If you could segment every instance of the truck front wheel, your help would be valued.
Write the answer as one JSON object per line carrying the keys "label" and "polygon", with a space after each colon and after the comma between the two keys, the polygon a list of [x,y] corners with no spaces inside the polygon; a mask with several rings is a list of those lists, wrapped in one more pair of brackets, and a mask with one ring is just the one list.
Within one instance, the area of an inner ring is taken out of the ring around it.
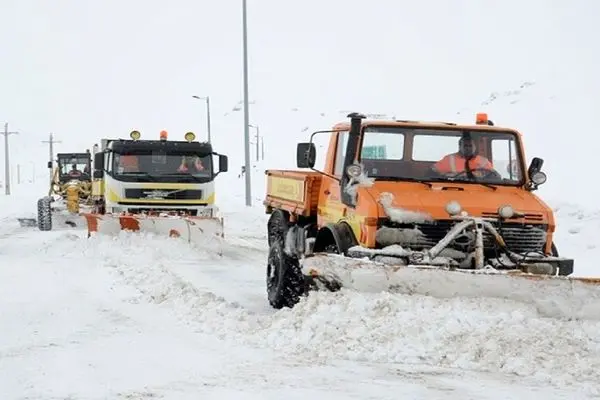
{"label": "truck front wheel", "polygon": [[304,280],[299,263],[297,258],[288,256],[284,251],[282,241],[276,240],[270,244],[267,269],[267,288],[268,300],[271,306],[276,309],[280,309],[284,307],[292,308],[299,300],[302,295],[306,293]]}

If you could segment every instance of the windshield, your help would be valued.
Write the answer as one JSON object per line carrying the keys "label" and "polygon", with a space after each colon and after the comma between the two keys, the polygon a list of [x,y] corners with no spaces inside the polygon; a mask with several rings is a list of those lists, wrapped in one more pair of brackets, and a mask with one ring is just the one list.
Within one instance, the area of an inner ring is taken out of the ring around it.
{"label": "windshield", "polygon": [[143,150],[135,151],[123,151],[119,153],[113,153],[112,162],[112,175],[119,180],[133,182],[149,182],[147,181],[184,183],[207,182],[212,180],[212,155],[181,151]]}
{"label": "windshield", "polygon": [[89,178],[90,166],[90,159],[85,156],[69,156],[67,157],[59,155],[57,160],[60,174],[62,178]]}
{"label": "windshield", "polygon": [[389,127],[367,127],[363,136],[361,155],[361,161],[368,176],[387,180],[454,181],[506,185],[522,185],[523,175],[521,168],[521,156],[518,151],[516,134],[508,132],[420,129]]}

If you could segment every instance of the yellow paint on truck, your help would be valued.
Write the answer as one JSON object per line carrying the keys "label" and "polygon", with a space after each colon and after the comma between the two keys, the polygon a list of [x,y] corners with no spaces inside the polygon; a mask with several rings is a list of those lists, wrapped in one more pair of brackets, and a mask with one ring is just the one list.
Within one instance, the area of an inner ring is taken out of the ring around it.
{"label": "yellow paint on truck", "polygon": [[269,193],[270,196],[277,197],[283,199],[294,201],[299,203],[303,203],[305,198],[305,191],[304,180],[299,180],[290,178],[269,176],[268,179],[268,184],[270,188]]}

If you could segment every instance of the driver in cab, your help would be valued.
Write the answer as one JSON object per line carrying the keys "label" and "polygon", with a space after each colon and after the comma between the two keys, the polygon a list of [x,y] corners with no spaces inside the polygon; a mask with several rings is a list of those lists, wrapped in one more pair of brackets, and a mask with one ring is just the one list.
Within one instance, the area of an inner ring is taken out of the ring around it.
{"label": "driver in cab", "polygon": [[494,171],[492,163],[486,158],[477,154],[476,144],[472,138],[463,136],[460,139],[458,144],[459,146],[458,152],[447,155],[433,165],[432,169],[434,172],[443,176],[456,176],[465,174],[469,178],[485,176]]}
{"label": "driver in cab", "polygon": [[204,171],[204,166],[201,160],[198,156],[192,157],[188,157],[184,156],[179,167],[178,166],[177,172],[182,173],[187,173],[191,172],[194,173]]}
{"label": "driver in cab", "polygon": [[70,178],[71,177],[76,178],[81,176],[82,174],[82,172],[78,169],[76,164],[72,164],[72,168],[69,172],[68,174]]}

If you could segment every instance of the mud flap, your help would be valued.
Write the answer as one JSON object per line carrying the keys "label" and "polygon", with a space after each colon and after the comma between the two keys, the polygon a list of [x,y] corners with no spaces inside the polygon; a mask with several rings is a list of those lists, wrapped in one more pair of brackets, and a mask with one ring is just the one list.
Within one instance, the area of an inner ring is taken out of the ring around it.
{"label": "mud flap", "polygon": [[422,295],[440,298],[493,298],[532,305],[544,316],[559,318],[600,320],[600,278],[585,278],[528,274],[518,271],[501,271],[491,268],[476,270],[466,270],[452,269],[434,266],[390,265],[362,259],[356,259],[330,254],[318,254],[303,259],[301,264],[303,275],[319,289],[328,290],[327,286],[322,282],[361,292],[388,292],[411,295]]}
{"label": "mud flap", "polygon": [[139,215],[95,214],[87,213],[83,215],[87,221],[88,236],[96,233],[111,235],[117,235],[122,231],[128,231],[153,234],[165,237],[179,238],[202,248],[216,250],[218,254],[222,256],[224,233],[223,218],[153,216]]}

